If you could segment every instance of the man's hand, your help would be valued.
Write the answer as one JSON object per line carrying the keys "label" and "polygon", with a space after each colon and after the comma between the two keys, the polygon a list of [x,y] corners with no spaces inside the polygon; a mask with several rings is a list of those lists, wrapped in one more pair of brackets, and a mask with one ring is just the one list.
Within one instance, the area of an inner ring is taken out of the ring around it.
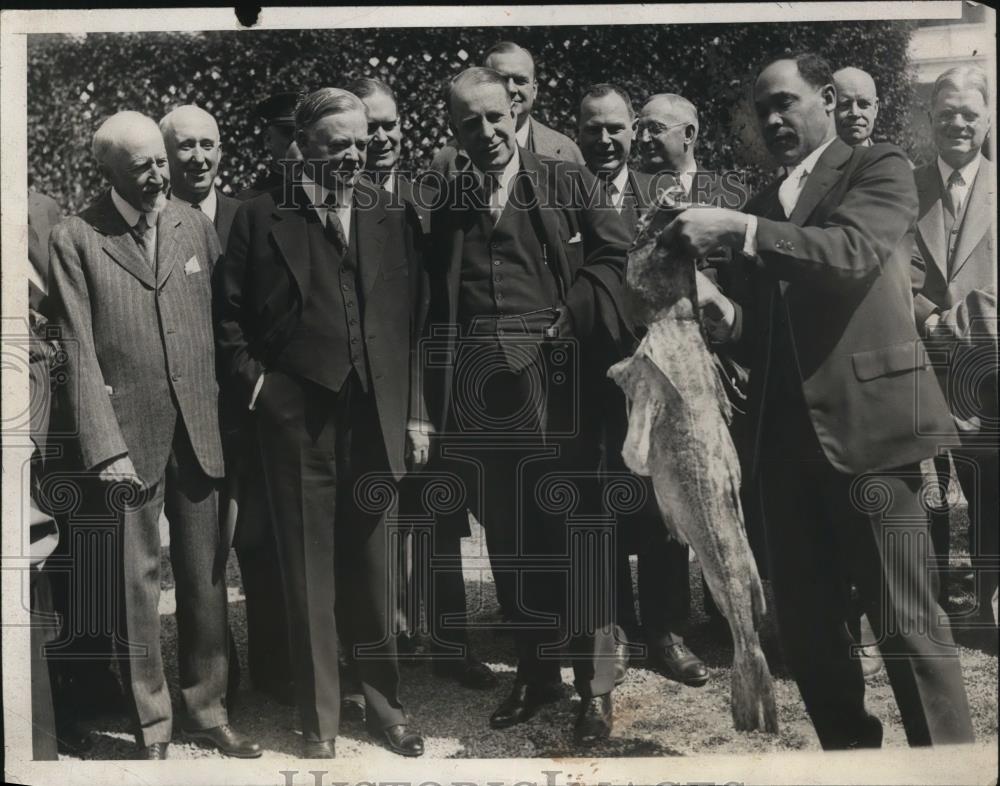
{"label": "man's hand", "polygon": [[128,482],[140,488],[145,486],[137,474],[129,456],[125,455],[111,460],[97,467],[98,476],[100,480],[107,483]]}
{"label": "man's hand", "polygon": [[434,431],[433,425],[424,421],[410,421],[407,425],[406,452],[406,459],[412,468],[424,466],[428,462],[430,443],[430,436]]}
{"label": "man's hand", "polygon": [[735,308],[733,304],[704,273],[696,270],[696,283],[699,309],[700,309],[705,327],[713,341],[721,342],[729,338],[735,319]]}
{"label": "man's hand", "polygon": [[702,257],[721,248],[741,248],[744,242],[747,220],[746,214],[729,209],[712,207],[695,207],[683,211],[668,225],[660,236],[659,243],[694,257]]}
{"label": "man's hand", "polygon": [[567,338],[573,336],[574,332],[574,323],[572,314],[566,306],[563,305],[556,308],[557,315],[552,324],[545,328],[544,333],[545,337],[550,339]]}

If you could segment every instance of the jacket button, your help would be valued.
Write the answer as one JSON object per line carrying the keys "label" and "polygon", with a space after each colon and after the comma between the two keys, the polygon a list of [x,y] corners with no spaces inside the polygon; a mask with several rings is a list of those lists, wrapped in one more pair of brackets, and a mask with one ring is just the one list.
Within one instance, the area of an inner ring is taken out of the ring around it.
{"label": "jacket button", "polygon": [[346,284],[342,284],[342,288],[344,291],[348,291],[350,290],[350,286],[349,285],[345,283]]}
{"label": "jacket button", "polygon": [[351,325],[355,325],[357,324],[357,320],[355,318],[351,318],[349,321],[350,326]]}
{"label": "jacket button", "polygon": [[175,372],[171,374],[171,378],[173,381],[177,381],[181,378],[181,374],[177,372]]}
{"label": "jacket button", "polygon": [[351,300],[347,301],[346,306],[348,308],[353,308],[354,304],[353,301],[349,301]]}
{"label": "jacket button", "polygon": [[355,344],[355,346],[358,342],[358,338],[356,337],[352,337],[351,340],[351,344]]}
{"label": "jacket button", "polygon": [[499,266],[501,265],[501,261],[499,260],[493,260],[494,267],[495,266]]}
{"label": "jacket button", "polygon": [[169,334],[173,334],[176,332],[174,328],[170,327],[166,327],[166,333]]}

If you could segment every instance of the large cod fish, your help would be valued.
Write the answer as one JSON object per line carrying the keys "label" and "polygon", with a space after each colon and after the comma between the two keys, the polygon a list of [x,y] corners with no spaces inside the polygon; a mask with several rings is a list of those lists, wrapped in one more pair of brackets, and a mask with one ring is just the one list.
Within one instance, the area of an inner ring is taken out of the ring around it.
{"label": "large cod fish", "polygon": [[609,368],[608,374],[623,390],[629,402],[629,425],[622,456],[633,473],[650,477],[666,526],[675,537],[694,548],[715,601],[730,625],[735,649],[732,671],[731,706],[735,729],[778,731],[773,682],[756,631],[766,609],[761,581],[746,538],[739,495],[741,467],[727,426],[733,415],[716,359],[707,346],[698,316],[694,260],[670,253],[658,241],[663,230],[681,209],[668,192],[640,221],[639,231],[628,257],[626,298],[634,316],[649,329],[633,355]]}

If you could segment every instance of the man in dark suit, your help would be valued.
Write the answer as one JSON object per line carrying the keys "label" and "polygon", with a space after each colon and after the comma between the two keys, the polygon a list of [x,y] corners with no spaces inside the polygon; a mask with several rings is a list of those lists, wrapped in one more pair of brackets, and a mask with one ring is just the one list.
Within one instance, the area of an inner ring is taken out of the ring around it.
{"label": "man in dark suit", "polygon": [[[276,557],[273,529],[267,510],[267,500],[262,488],[262,470],[250,424],[244,410],[222,412],[223,444],[226,454],[227,476],[220,500],[224,545],[227,553],[231,541],[236,548],[246,600],[247,660],[253,685],[283,703],[291,702],[290,666],[285,633],[284,603]],[[221,158],[222,148],[218,126],[213,116],[196,105],[184,105],[173,110],[162,118],[159,125],[164,138],[171,175],[171,198],[201,211],[213,222],[224,254],[239,200],[224,194],[215,184]],[[230,635],[230,705],[239,683],[239,662],[233,639]]]}
{"label": "man in dark suit", "polygon": [[[542,156],[584,164],[584,159],[575,142],[563,134],[547,126],[531,116],[538,90],[534,59],[530,52],[517,44],[509,41],[502,41],[493,46],[484,56],[483,65],[502,74],[506,81],[515,116],[517,145]],[[469,154],[461,147],[460,140],[451,141],[436,154],[431,165],[431,169],[449,178],[459,171],[467,170],[473,165]]]}
{"label": "man in dark suit", "polygon": [[836,137],[833,114],[837,98],[828,64],[813,53],[774,60],[763,69],[754,85],[754,99],[765,145],[787,174],[752,200],[746,214],[717,207],[685,210],[664,232],[663,242],[695,258],[722,246],[741,251],[753,266],[753,288],[744,303],[735,306],[702,273],[696,276],[706,329],[718,340],[737,342],[751,363],[750,403],[757,434],[748,476],[759,481],[783,652],[824,749],[881,746],[882,724],[865,710],[863,674],[845,624],[851,612],[843,590],[848,575],[855,580],[885,658],[886,667],[910,745],[971,742],[973,734],[957,650],[935,599],[927,567],[929,548],[920,463],[953,434],[946,405],[914,326],[909,281],[909,234],[917,214],[917,198],[906,156],[892,144],[852,148]]}
{"label": "man in dark suit", "polygon": [[[997,273],[996,252],[991,230],[995,216],[994,165],[979,152],[990,125],[987,77],[978,67],[957,67],[939,76],[932,92],[930,119],[938,155],[934,162],[915,171],[919,203],[916,244],[913,253],[914,303],[918,329],[938,355],[949,360],[938,370],[958,430],[959,444],[951,453],[958,479],[969,505],[969,542],[977,587],[978,621],[987,625],[996,646],[992,598],[997,589],[998,517],[997,459],[996,306]],[[949,549],[948,510],[934,513],[932,530],[937,556],[947,565]],[[950,469],[947,454],[936,458],[936,466],[943,488],[947,488]],[[942,600],[947,598],[947,585],[942,586]]]}
{"label": "man in dark suit", "polygon": [[285,588],[294,681],[303,733],[304,758],[333,758],[341,711],[338,660],[338,633],[342,633],[356,663],[366,702],[369,731],[399,754],[416,757],[424,751],[422,738],[408,729],[399,699],[395,641],[388,628],[386,529],[395,484],[406,470],[406,460],[417,466],[426,461],[427,441],[421,398],[412,371],[412,317],[419,292],[420,262],[412,241],[418,222],[410,209],[391,207],[387,194],[361,178],[369,135],[366,107],[356,96],[338,88],[322,88],[305,97],[296,111],[296,139],[304,157],[303,179],[288,190],[295,196],[290,203],[281,202],[281,188],[240,205],[218,281],[218,344],[228,405],[253,409]]}
{"label": "man in dark suit", "polygon": [[[567,515],[546,493],[546,480],[576,477],[581,511],[587,510],[598,483],[593,443],[576,401],[591,393],[581,364],[573,360],[597,349],[595,337],[601,334],[599,301],[620,306],[620,288],[628,239],[619,219],[585,198],[601,190],[592,175],[580,166],[540,157],[517,145],[513,112],[504,76],[489,68],[470,68],[454,77],[447,92],[452,128],[475,168],[454,178],[442,206],[432,217],[431,257],[428,262],[431,292],[425,372],[428,401],[441,441],[438,449],[465,486],[480,489],[477,516],[484,528],[498,596],[513,618],[519,668],[510,694],[491,716],[491,726],[501,729],[529,719],[541,705],[560,697],[558,628],[567,625],[567,578],[574,609],[593,608],[596,617],[572,621],[585,633],[567,633],[581,705],[574,732],[580,744],[592,744],[611,733],[614,645],[608,586],[580,587],[580,582],[602,583],[611,565],[598,578],[566,560],[573,552]],[[593,605],[586,604],[581,592],[594,592]]]}
{"label": "man in dark suit", "polygon": [[[637,553],[640,614],[649,663],[669,677],[692,686],[704,685],[708,678],[707,669],[687,647],[677,628],[688,617],[689,601],[687,547],[669,537],[650,485],[645,479],[646,501],[639,511],[617,514],[615,593],[617,621],[618,681],[624,678],[628,660],[627,641],[639,642],[639,626],[636,620],[629,553]],[[591,87],[582,98],[579,114],[579,144],[588,166],[605,188],[610,205],[621,217],[629,237],[634,237],[639,216],[655,201],[655,178],[628,166],[636,119],[630,96],[615,85],[601,84]],[[614,382],[606,378],[599,383],[603,391],[593,417],[603,421],[603,461],[607,472],[628,473],[620,453],[627,429],[627,407],[622,391]]]}
{"label": "man in dark suit", "polygon": [[[435,186],[441,179],[435,176],[411,180],[398,166],[402,135],[396,98],[390,87],[377,79],[361,78],[348,83],[346,89],[360,97],[368,109],[370,138],[365,174],[393,196],[411,206],[420,219],[421,233],[420,243],[426,247],[429,238],[432,209],[438,202],[439,192]],[[428,575],[430,564],[413,564],[422,553],[414,551],[412,537],[405,540],[406,551],[398,555],[401,593],[398,612],[401,631],[409,631],[409,635],[400,635],[398,643],[401,651],[415,652],[418,644],[416,633],[419,623],[417,588],[421,583],[418,577]],[[453,679],[466,687],[486,690],[499,684],[493,672],[472,653],[463,628],[452,628],[449,633],[450,644],[458,645],[465,653],[464,658],[440,658],[439,639],[431,636],[432,667],[435,674]],[[438,614],[453,610],[465,611],[465,596],[462,570],[436,572],[430,598],[424,598],[428,620]],[[467,511],[463,508],[450,515],[438,515],[432,534],[433,542],[440,547],[438,556],[448,555],[461,564],[461,538],[470,534]],[[422,498],[431,474],[411,473],[402,482],[400,488],[400,518],[404,519],[425,516]],[[422,326],[426,315],[426,302],[420,302],[416,324]],[[440,627],[432,623],[431,627],[440,634]]]}
{"label": "man in dark suit", "polygon": [[123,483],[127,490],[108,491],[110,506],[120,505],[121,603],[118,636],[132,651],[122,660],[134,705],[137,736],[144,758],[165,758],[172,728],[172,711],[160,651],[160,542],[158,522],[162,510],[169,520],[171,558],[176,587],[180,672],[189,736],[239,757],[259,757],[260,748],[229,727],[223,696],[227,677],[225,576],[212,568],[220,545],[216,491],[223,473],[211,314],[210,273],[220,253],[216,232],[204,215],[166,199],[169,176],[163,140],[155,121],[135,112],[121,112],[106,120],[94,135],[94,155],[112,187],[83,213],[56,226],[51,239],[51,295],[64,342],[73,347],[67,364],[70,418],[77,431],[83,466],[108,484]]}

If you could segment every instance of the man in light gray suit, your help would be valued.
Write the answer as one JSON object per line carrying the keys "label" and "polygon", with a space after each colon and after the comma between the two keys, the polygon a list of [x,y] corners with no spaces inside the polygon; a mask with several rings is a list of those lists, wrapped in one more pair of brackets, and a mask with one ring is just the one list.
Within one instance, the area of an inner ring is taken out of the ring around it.
{"label": "man in light gray suit", "polygon": [[[585,165],[585,161],[577,144],[567,136],[547,126],[531,116],[538,89],[534,59],[528,50],[511,41],[502,41],[493,46],[485,55],[483,65],[500,73],[506,80],[515,120],[515,137],[518,146],[543,156]],[[472,166],[470,158],[454,139],[435,155],[430,168],[449,179],[455,172],[466,170]]]}
{"label": "man in light gray suit", "polygon": [[171,561],[176,582],[179,669],[189,737],[235,756],[257,757],[261,749],[229,727],[224,698],[227,675],[225,576],[212,571],[219,542],[217,491],[223,471],[211,311],[210,272],[221,251],[215,229],[204,214],[165,199],[170,177],[163,140],[155,121],[136,112],[121,112],[105,120],[93,138],[94,155],[112,187],[82,213],[59,224],[51,234],[50,284],[55,318],[70,356],[67,363],[69,416],[78,435],[82,464],[110,486],[106,497],[119,522],[118,609],[117,633],[142,758],[165,759],[172,732],[172,710],[160,652],[160,542],[158,522],[162,510],[169,520]]}

